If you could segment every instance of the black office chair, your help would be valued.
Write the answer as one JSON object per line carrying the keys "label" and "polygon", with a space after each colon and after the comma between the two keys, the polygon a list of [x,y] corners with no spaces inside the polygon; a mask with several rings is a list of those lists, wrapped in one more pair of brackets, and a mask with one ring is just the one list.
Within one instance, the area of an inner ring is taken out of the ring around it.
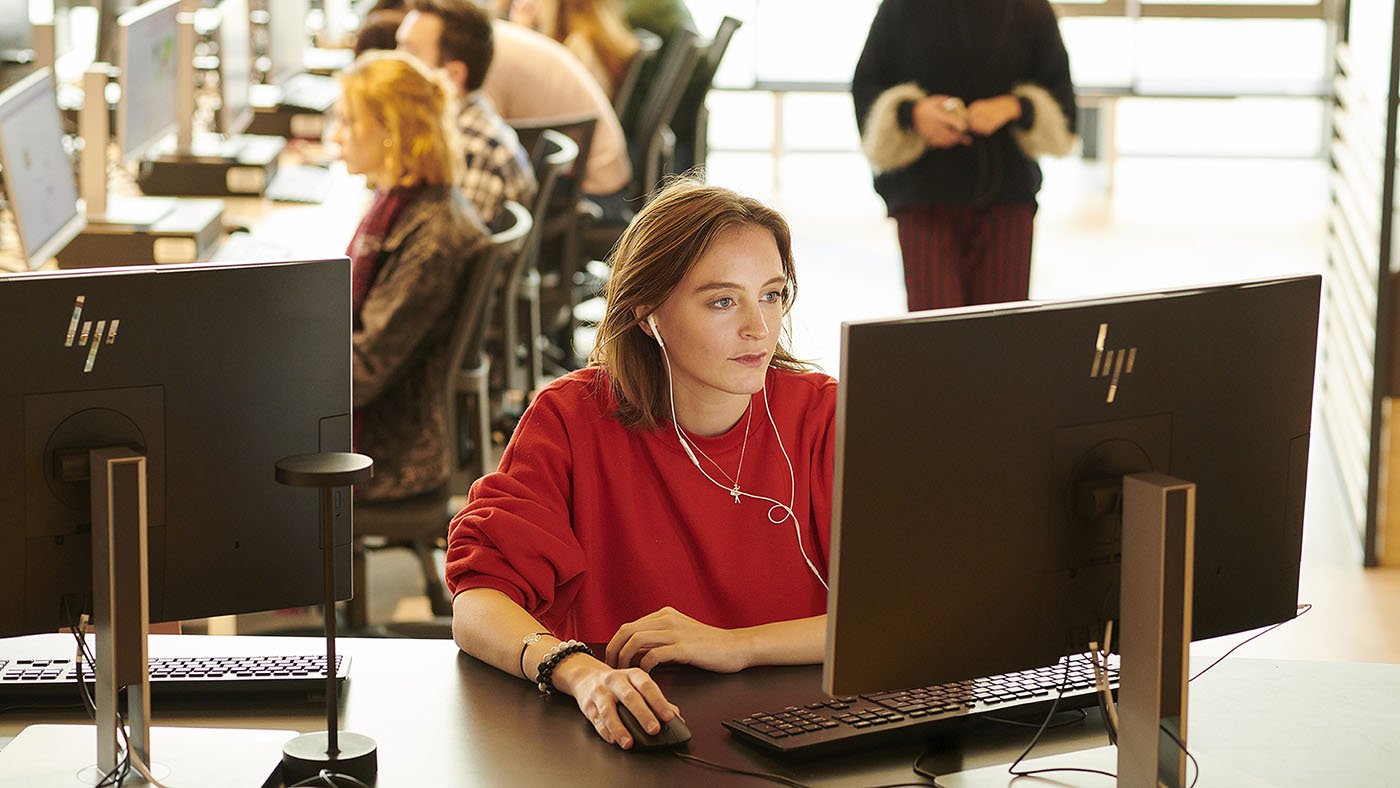
{"label": "black office chair", "polygon": [[[674,138],[669,126],[683,95],[683,88],[690,79],[700,55],[696,35],[687,28],[678,28],[661,53],[655,76],[648,85],[634,125],[625,129],[633,171],[632,193],[646,201],[655,191],[662,176],[672,171],[669,166]],[[627,215],[622,222],[624,226],[631,217]]]}
{"label": "black office chair", "polygon": [[643,91],[638,91],[637,86],[647,84],[643,79],[648,73],[662,47],[662,38],[651,32],[640,28],[632,31],[639,42],[639,49],[628,62],[627,68],[617,86],[612,97],[613,107],[619,118],[625,123],[636,110],[635,106]]}
{"label": "black office chair", "polygon": [[673,117],[672,125],[675,135],[674,169],[683,173],[696,165],[704,165],[707,158],[708,115],[705,102],[725,53],[734,34],[741,25],[742,21],[726,15],[721,21],[714,35],[705,47],[688,86]]}
{"label": "black office chair", "polygon": [[572,139],[579,148],[572,167],[561,170],[556,176],[557,182],[542,224],[537,261],[540,277],[541,331],[546,340],[542,363],[548,367],[546,375],[559,374],[576,368],[581,364],[573,345],[573,308],[578,302],[576,280],[582,267],[581,236],[585,224],[592,216],[582,196],[582,187],[587,171],[587,163],[597,119],[591,114],[534,123],[512,124],[526,150],[533,150],[545,131],[549,129]]}
{"label": "black office chair", "polygon": [[482,251],[464,288],[449,340],[449,362],[441,390],[446,402],[443,440],[448,449],[449,482],[441,488],[406,499],[394,501],[355,501],[352,558],[354,595],[346,613],[349,630],[363,634],[404,634],[391,627],[368,628],[368,592],[364,550],[406,546],[417,555],[433,615],[451,617],[451,604],[437,567],[434,551],[445,542],[446,525],[452,515],[449,499],[493,467],[490,420],[490,399],[486,386],[490,362],[483,349],[501,273],[520,252],[533,223],[525,207],[508,200],[504,211],[516,219],[514,224],[491,235],[492,243]]}
{"label": "black office chair", "polygon": [[[536,142],[532,160],[538,188],[532,207],[534,224],[512,269],[507,271],[500,307],[503,347],[507,348],[504,381],[507,389],[506,400],[519,400],[520,411],[543,381],[542,343],[543,338],[538,261],[543,230],[551,215],[551,206],[557,202],[557,193],[563,183],[559,174],[570,172],[578,156],[578,146],[571,137],[552,129],[544,129]],[[518,417],[519,413],[507,408],[508,416]]]}

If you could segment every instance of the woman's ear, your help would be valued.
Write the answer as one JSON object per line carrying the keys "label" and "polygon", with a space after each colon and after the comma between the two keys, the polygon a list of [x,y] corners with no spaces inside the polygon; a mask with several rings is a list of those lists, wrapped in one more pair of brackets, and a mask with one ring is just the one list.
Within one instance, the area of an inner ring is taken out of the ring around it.
{"label": "woman's ear", "polygon": [[641,329],[650,337],[655,338],[651,327],[648,325],[647,316],[651,314],[654,308],[649,305],[641,305],[633,308],[633,313],[634,317]]}

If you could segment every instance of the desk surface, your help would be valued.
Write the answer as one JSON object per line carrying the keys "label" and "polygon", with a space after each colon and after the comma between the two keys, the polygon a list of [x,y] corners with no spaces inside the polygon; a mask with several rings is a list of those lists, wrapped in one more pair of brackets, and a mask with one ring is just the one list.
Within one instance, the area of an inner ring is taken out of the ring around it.
{"label": "desk surface", "polygon": [[[753,786],[755,779],[712,771],[662,753],[626,753],[600,741],[569,698],[543,699],[532,686],[461,654],[449,640],[342,639],[338,649],[352,657],[350,678],[342,699],[342,729],[368,735],[379,743],[379,785],[533,786],[554,784],[576,786],[666,785]],[[1221,764],[1270,786],[1396,786],[1400,765],[1400,665],[1249,660],[1227,660],[1192,685],[1190,745],[1206,765]],[[772,758],[729,736],[719,720],[812,698],[819,692],[819,667],[755,669],[732,675],[714,675],[686,668],[661,668],[654,673],[665,692],[682,708],[694,736],[686,752],[731,766],[779,773],[814,786],[864,786],[924,782],[910,770],[919,746],[893,746],[873,752],[795,763]],[[318,730],[324,728],[324,707],[312,704],[271,705],[241,702],[226,706],[154,710],[154,725]],[[1010,762],[1027,740],[1020,729],[982,729],[976,734],[940,739],[924,765],[941,774]],[[222,653],[322,653],[324,643],[314,638],[184,636],[152,636],[151,654]],[[1037,756],[1105,745],[1096,712],[1085,722],[1056,731],[1036,752]],[[0,743],[34,722],[82,722],[82,711],[0,710]],[[0,641],[0,658],[44,650],[71,653],[71,636],[46,635]],[[1091,777],[1083,785],[1100,786],[1107,780]]]}

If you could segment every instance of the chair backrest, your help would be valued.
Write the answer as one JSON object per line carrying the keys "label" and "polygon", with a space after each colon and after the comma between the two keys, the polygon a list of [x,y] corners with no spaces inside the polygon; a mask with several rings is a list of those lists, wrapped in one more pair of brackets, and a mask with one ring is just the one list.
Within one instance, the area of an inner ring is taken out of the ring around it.
{"label": "chair backrest", "polygon": [[659,176],[655,159],[659,152],[661,138],[676,111],[683,94],[683,86],[687,85],[694,71],[699,56],[696,33],[686,28],[677,28],[661,53],[655,75],[648,86],[634,126],[626,131],[638,194],[648,194],[655,186]]}
{"label": "chair backrest", "polygon": [[656,34],[644,29],[636,29],[632,31],[638,40],[639,48],[629,61],[627,68],[619,82],[612,97],[613,107],[619,118],[629,118],[634,97],[641,95],[636,89],[643,74],[655,60],[662,46],[662,39]]}
{"label": "chair backrest", "polygon": [[691,84],[702,86],[701,95],[710,88],[725,53],[734,33],[741,25],[743,21],[726,15],[721,21],[714,35],[705,47],[705,51],[700,63],[696,68],[695,76]]}
{"label": "chair backrest", "polygon": [[[576,206],[582,195],[582,186],[586,175],[588,158],[598,118],[591,114],[586,114],[539,121],[520,121],[511,123],[524,149],[534,151],[545,130],[552,130],[573,140],[578,149],[572,166],[561,170],[556,176],[560,182],[555,186],[551,212],[555,217],[563,216],[558,209],[561,205]],[[550,223],[550,228],[554,228],[554,223]]]}
{"label": "chair backrest", "polygon": [[741,20],[726,15],[721,21],[714,35],[704,47],[704,51],[674,115],[673,126],[677,140],[677,166],[684,170],[696,164],[703,164],[706,156],[706,129],[701,126],[707,121],[703,111],[704,103],[733,35],[742,24]]}
{"label": "chair backrest", "polygon": [[[487,362],[484,352],[485,339],[497,292],[497,281],[508,261],[519,252],[534,222],[526,208],[513,200],[503,203],[501,224],[503,228],[491,235],[489,244],[480,251],[459,299],[460,307],[454,322],[450,339],[447,372],[444,382],[447,406],[444,426],[447,432],[445,442],[448,447],[449,472],[455,472],[461,465],[458,437],[459,433],[458,394],[456,382],[460,371],[478,369]],[[503,217],[507,214],[514,218],[514,223]]]}

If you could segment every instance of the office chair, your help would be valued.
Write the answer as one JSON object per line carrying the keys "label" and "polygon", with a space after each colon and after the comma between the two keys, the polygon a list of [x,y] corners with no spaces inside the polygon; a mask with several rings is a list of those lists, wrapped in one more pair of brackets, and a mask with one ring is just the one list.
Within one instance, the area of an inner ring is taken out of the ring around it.
{"label": "office chair", "polygon": [[[571,137],[552,129],[543,129],[534,147],[532,161],[538,189],[531,210],[534,222],[514,263],[505,273],[503,293],[499,306],[502,343],[505,369],[502,378],[507,394],[502,398],[510,402],[503,415],[511,421],[511,429],[502,430],[508,436],[524,407],[543,381],[542,349],[543,333],[541,318],[539,255],[544,226],[549,221],[551,207],[562,182],[559,174],[571,170],[578,155],[578,146]],[[511,412],[518,398],[518,412]]]}
{"label": "office chair", "polygon": [[533,123],[512,124],[526,150],[533,150],[547,128],[571,138],[579,148],[572,167],[559,172],[541,232],[537,260],[540,277],[541,329],[546,341],[542,363],[550,366],[546,374],[553,375],[574,369],[581,365],[573,344],[573,309],[578,300],[575,282],[581,268],[580,236],[586,222],[591,221],[590,202],[583,199],[582,189],[597,118],[590,114]]}
{"label": "office chair", "polygon": [[632,31],[637,38],[640,47],[629,61],[628,66],[612,97],[612,105],[619,118],[625,124],[636,110],[636,101],[642,94],[636,90],[637,86],[648,84],[642,78],[650,69],[662,47],[662,39],[652,32],[642,29],[636,29]]}
{"label": "office chair", "polygon": [[734,34],[741,25],[742,21],[726,15],[721,21],[714,35],[705,47],[696,67],[691,81],[674,115],[672,126],[675,133],[675,146],[674,167],[677,172],[684,172],[697,165],[704,165],[707,157],[708,112],[704,104],[725,53]]}
{"label": "office chair", "polygon": [[407,547],[417,555],[433,615],[451,617],[451,603],[438,571],[434,552],[445,540],[446,525],[451,518],[450,498],[492,467],[489,393],[486,387],[490,361],[484,352],[485,337],[497,295],[499,278],[514,256],[519,254],[533,223],[524,205],[508,200],[504,211],[515,219],[514,224],[493,234],[489,245],[477,257],[475,268],[464,288],[449,339],[449,362],[441,390],[446,402],[443,440],[448,449],[447,463],[450,480],[440,488],[406,499],[394,501],[354,501],[352,563],[354,595],[348,607],[347,627],[362,634],[396,634],[392,626],[368,629],[368,591],[365,563],[365,549],[379,549],[368,544],[367,539],[383,543],[378,547]]}

